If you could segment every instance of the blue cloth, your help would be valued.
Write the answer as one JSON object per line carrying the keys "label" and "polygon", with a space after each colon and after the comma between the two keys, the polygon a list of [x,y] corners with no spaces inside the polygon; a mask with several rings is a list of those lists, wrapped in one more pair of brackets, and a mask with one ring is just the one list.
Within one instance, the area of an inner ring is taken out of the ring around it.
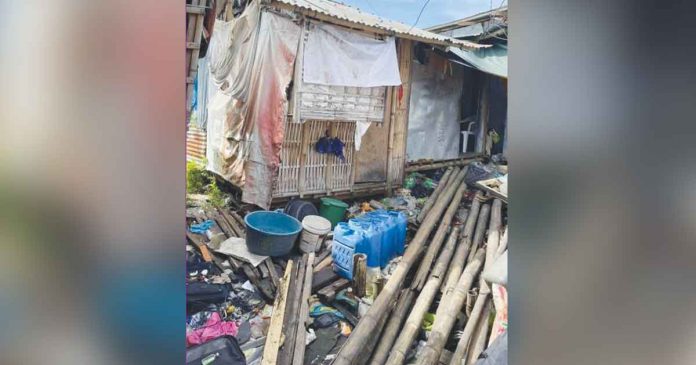
{"label": "blue cloth", "polygon": [[333,138],[324,136],[320,138],[315,145],[315,151],[319,153],[326,154],[332,154],[338,157],[342,162],[346,162],[343,150],[345,145],[339,138]]}
{"label": "blue cloth", "polygon": [[203,222],[198,224],[194,224],[189,227],[189,231],[193,233],[200,234],[204,234],[206,231],[212,227],[214,222],[211,220],[207,220]]}

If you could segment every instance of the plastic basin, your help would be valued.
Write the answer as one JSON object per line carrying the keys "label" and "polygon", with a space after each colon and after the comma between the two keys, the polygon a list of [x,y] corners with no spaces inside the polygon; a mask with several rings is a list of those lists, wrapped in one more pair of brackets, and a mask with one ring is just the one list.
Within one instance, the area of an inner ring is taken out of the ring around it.
{"label": "plastic basin", "polygon": [[246,215],[244,219],[246,226],[246,245],[249,251],[256,254],[268,256],[282,256],[287,254],[291,251],[298,236],[302,229],[301,223],[293,217],[280,212],[262,211],[257,211]]}

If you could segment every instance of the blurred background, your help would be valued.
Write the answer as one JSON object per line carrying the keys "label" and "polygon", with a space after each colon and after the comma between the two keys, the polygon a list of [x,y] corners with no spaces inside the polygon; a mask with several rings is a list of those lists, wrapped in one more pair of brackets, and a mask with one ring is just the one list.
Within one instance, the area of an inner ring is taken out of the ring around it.
{"label": "blurred background", "polygon": [[[694,115],[696,75],[694,71],[694,9],[683,2],[573,1],[510,1],[509,159],[514,170],[510,204],[510,364],[696,364],[694,271],[696,258],[696,163]],[[0,16],[0,65],[4,81],[0,83],[0,149],[0,232],[3,236],[0,257],[0,364],[97,364],[184,363],[184,298],[185,161],[184,2],[161,1],[27,1],[3,1]]]}

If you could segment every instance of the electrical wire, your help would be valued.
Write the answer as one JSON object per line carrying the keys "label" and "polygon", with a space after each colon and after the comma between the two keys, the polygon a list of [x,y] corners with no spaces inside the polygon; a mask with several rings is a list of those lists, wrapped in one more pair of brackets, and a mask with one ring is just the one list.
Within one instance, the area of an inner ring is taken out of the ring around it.
{"label": "electrical wire", "polygon": [[409,30],[409,32],[413,29],[418,22],[425,8],[428,4],[430,1],[431,0],[426,0],[421,9],[419,13],[417,18],[414,23]]}

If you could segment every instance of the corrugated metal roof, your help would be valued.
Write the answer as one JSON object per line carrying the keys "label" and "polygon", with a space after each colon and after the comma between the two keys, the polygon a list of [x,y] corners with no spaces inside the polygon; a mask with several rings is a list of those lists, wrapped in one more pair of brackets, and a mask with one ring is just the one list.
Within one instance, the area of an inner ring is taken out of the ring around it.
{"label": "corrugated metal roof", "polygon": [[425,43],[440,44],[450,46],[461,47],[471,49],[486,48],[488,45],[480,45],[469,41],[459,40],[410,26],[396,21],[385,19],[344,4],[327,0],[273,0],[272,3],[284,4],[301,11],[310,16],[315,13],[352,23],[377,29],[384,31],[385,33],[417,40]]}

